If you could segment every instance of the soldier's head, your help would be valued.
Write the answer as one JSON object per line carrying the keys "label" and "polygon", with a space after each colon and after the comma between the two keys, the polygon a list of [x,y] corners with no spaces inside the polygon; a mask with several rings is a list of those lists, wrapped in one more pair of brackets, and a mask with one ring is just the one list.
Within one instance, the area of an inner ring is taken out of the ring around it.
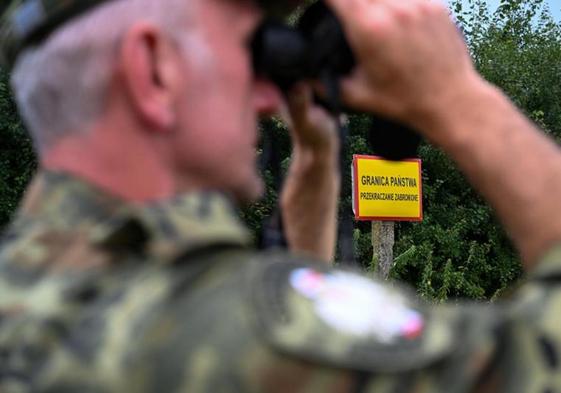
{"label": "soldier's head", "polygon": [[[65,23],[38,45],[28,48],[19,55],[12,71],[12,83],[20,111],[42,156],[47,156],[57,146],[69,140],[101,142],[92,135],[102,130],[108,135],[101,143],[120,143],[119,133],[129,135],[131,149],[140,139],[165,167],[175,172],[181,183],[231,192],[241,199],[254,199],[261,191],[261,181],[256,172],[255,157],[257,116],[261,113],[273,111],[280,101],[278,91],[269,82],[256,80],[252,72],[249,43],[263,13],[253,0],[111,0],[95,7]],[[123,156],[128,155],[129,145],[120,146]]]}

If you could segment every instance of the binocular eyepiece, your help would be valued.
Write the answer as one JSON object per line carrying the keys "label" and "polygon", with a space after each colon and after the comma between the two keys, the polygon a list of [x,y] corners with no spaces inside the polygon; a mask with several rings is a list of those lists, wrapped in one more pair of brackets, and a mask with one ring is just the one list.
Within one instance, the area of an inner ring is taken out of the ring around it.
{"label": "binocular eyepiece", "polygon": [[[339,111],[352,112],[352,108],[341,108],[338,95],[338,81],[351,73],[356,66],[356,59],[344,33],[343,27],[337,17],[324,2],[321,0],[308,7],[294,28],[274,20],[266,20],[258,29],[252,42],[253,62],[255,73],[272,81],[285,93],[296,83],[307,80],[315,80],[323,83],[328,97],[317,98],[317,102],[336,115]],[[396,160],[415,156],[420,140],[419,135],[405,125],[371,113],[372,128],[369,133],[370,143],[374,153],[389,159]]]}
{"label": "binocular eyepiece", "polygon": [[256,34],[252,44],[254,66],[255,72],[275,82],[284,92],[298,81],[309,79],[321,79],[322,75],[329,74],[336,78],[342,77],[349,74],[355,66],[354,56],[350,47],[347,42],[341,25],[336,17],[322,1],[315,3],[307,9],[300,19],[296,29],[273,20],[268,20],[261,25]]}

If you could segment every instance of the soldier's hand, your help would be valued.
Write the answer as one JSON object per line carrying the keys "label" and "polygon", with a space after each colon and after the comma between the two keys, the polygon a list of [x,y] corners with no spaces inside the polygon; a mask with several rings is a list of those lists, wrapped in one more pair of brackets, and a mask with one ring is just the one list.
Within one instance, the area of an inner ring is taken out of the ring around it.
{"label": "soldier's hand", "polygon": [[412,125],[421,126],[422,117],[442,109],[465,84],[476,82],[480,79],[474,69],[461,33],[451,19],[445,6],[437,2],[426,0],[327,0],[342,20],[347,36],[356,55],[359,64],[353,76],[344,82],[343,90],[346,103],[354,108],[388,115]]}
{"label": "soldier's hand", "polygon": [[288,116],[284,116],[290,130],[295,149],[304,149],[316,152],[319,154],[332,155],[338,151],[339,147],[339,141],[337,131],[337,125],[334,119],[322,108],[314,103],[312,89],[307,83],[300,83],[295,86],[288,92],[287,101]]}

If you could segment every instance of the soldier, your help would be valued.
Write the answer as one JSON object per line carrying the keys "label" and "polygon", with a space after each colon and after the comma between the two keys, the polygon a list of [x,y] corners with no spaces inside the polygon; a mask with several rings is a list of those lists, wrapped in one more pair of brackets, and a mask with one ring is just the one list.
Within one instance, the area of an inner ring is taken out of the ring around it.
{"label": "soldier", "polygon": [[[271,84],[252,76],[247,44],[263,14],[250,0],[162,0],[60,1],[32,0],[10,6],[3,26],[5,53],[15,58],[12,82],[22,116],[32,133],[40,155],[41,169],[3,240],[0,256],[0,391],[5,392],[260,392],[484,392],[553,392],[561,389],[558,353],[561,337],[556,321],[559,312],[559,244],[561,233],[557,193],[561,185],[561,156],[555,146],[535,129],[498,90],[484,82],[474,71],[464,44],[443,5],[421,0],[328,0],[342,20],[359,62],[358,69],[342,86],[347,105],[382,113],[415,127],[427,138],[446,149],[494,207],[533,272],[511,302],[437,307],[421,303],[407,292],[304,257],[283,252],[260,253],[249,248],[247,233],[237,220],[232,204],[256,198],[262,189],[254,168],[256,114],[272,112],[280,105],[280,94]],[[337,142],[327,115],[311,103],[309,86],[300,85],[288,101],[293,124],[294,158],[283,200],[290,249],[326,260],[332,257],[337,176]],[[319,226],[325,230],[311,237],[307,228]]]}

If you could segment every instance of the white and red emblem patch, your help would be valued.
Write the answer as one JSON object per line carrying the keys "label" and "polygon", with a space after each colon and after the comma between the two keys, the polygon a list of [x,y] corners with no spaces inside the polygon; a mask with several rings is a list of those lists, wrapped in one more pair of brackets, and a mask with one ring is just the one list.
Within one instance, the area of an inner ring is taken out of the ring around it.
{"label": "white and red emblem patch", "polygon": [[422,334],[424,326],[424,320],[422,314],[408,306],[406,298],[397,292],[359,275],[342,271],[335,271],[327,273],[319,272],[311,268],[302,268],[292,271],[290,278],[290,282],[293,288],[300,294],[313,301],[318,316],[329,325],[338,330],[360,336],[375,336],[381,343],[390,344],[399,339],[414,339]]}

